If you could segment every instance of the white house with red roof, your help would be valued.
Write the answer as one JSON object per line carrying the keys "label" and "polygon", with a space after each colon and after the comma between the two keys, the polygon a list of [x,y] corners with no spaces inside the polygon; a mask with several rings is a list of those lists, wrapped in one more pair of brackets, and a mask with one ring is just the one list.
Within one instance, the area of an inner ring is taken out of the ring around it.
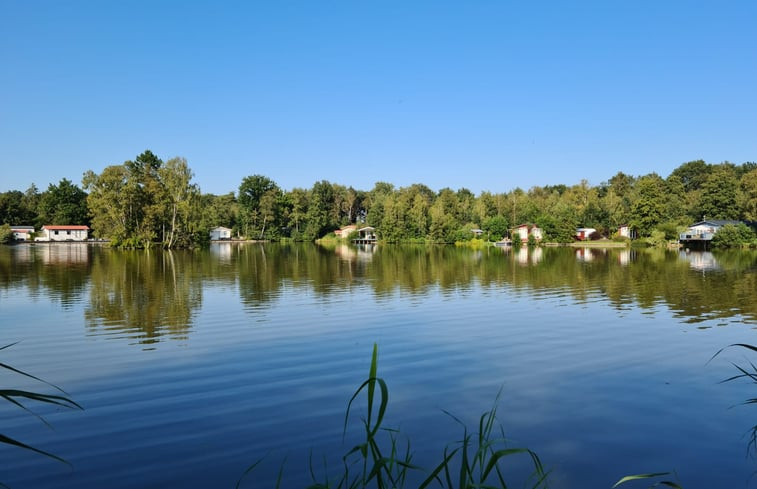
{"label": "white house with red roof", "polygon": [[31,239],[31,235],[35,232],[34,226],[11,226],[11,230],[13,234],[14,239],[18,241],[25,241]]}
{"label": "white house with red roof", "polygon": [[343,226],[339,229],[334,231],[335,236],[343,239],[348,237],[352,233],[357,232],[357,225],[353,224]]}
{"label": "white house with red roof", "polygon": [[541,241],[543,237],[542,229],[537,226],[533,224],[522,224],[512,230],[512,235],[513,239],[520,239],[522,243],[526,243],[529,237],[533,236],[537,242]]}
{"label": "white house with red roof", "polygon": [[46,225],[41,228],[41,236],[35,238],[35,241],[85,241],[88,239],[89,231],[89,227],[85,225]]}

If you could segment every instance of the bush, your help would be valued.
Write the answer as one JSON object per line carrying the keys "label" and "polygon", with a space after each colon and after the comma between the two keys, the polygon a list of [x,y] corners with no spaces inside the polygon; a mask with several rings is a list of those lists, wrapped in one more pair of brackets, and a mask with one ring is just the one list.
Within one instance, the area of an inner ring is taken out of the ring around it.
{"label": "bush", "polygon": [[664,231],[658,230],[656,229],[652,231],[651,236],[643,239],[643,240],[647,245],[655,247],[665,247],[667,244],[667,240]]}
{"label": "bush", "polygon": [[8,224],[3,224],[5,225],[0,226],[0,244],[8,244],[14,241],[13,232]]}
{"label": "bush", "polygon": [[755,235],[754,231],[743,223],[739,223],[738,225],[728,224],[725,225],[714,234],[712,241],[712,246],[715,248],[729,248],[749,246],[755,239]]}

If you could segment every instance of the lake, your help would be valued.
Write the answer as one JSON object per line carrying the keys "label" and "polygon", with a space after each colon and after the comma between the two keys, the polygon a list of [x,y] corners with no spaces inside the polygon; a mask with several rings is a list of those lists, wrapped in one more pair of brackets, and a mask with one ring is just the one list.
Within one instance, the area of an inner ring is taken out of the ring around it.
{"label": "lake", "polygon": [[[316,474],[339,466],[340,455],[349,450],[364,401],[359,401],[345,441],[341,438],[347,402],[367,375],[374,342],[379,348],[378,373],[388,383],[390,399],[385,426],[401,429],[401,440],[410,439],[417,464],[431,469],[445,447],[461,439],[463,429],[445,410],[476,431],[480,415],[498,402],[498,419],[511,446],[534,449],[550,472],[550,488],[610,488],[622,475],[674,470],[684,488],[749,487],[757,462],[748,449],[757,408],[741,403],[757,395],[747,382],[720,383],[757,356],[733,347],[709,361],[718,350],[733,343],[757,343],[757,253],[703,253],[656,250],[539,248],[473,250],[451,246],[322,247],[310,244],[219,244],[202,251],[118,251],[82,244],[0,246],[0,343],[19,343],[0,351],[0,361],[54,383],[85,408],[81,411],[27,404],[53,427],[8,402],[0,403],[0,432],[65,458],[74,468],[34,453],[3,444],[0,481],[14,488],[100,488],[233,487],[250,463],[263,459],[240,487],[272,487],[283,462],[285,487],[306,487],[310,454]],[[5,370],[1,385],[55,394],[55,389]],[[517,488],[529,470],[525,459],[504,475]]]}

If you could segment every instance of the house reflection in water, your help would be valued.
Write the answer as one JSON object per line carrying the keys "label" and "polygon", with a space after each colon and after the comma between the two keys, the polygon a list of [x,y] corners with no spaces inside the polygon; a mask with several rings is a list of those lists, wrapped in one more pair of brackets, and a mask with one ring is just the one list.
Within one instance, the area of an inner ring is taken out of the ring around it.
{"label": "house reflection in water", "polygon": [[364,262],[371,261],[375,252],[377,251],[378,245],[376,244],[364,244],[352,246],[344,244],[336,247],[335,250],[335,254],[345,261],[357,261]]}
{"label": "house reflection in water", "polygon": [[231,262],[232,254],[232,247],[234,244],[230,242],[216,241],[212,241],[210,248],[210,254],[215,257],[219,258],[221,262],[227,263]]}
{"label": "house reflection in water", "polygon": [[45,265],[56,264],[84,264],[89,261],[90,251],[90,245],[82,243],[51,243],[49,244],[35,245],[38,256]]}
{"label": "house reflection in water", "polygon": [[592,262],[596,259],[606,256],[607,250],[603,248],[591,248],[585,247],[583,248],[577,248],[575,253],[577,261],[588,262]]}
{"label": "house reflection in water", "polygon": [[691,268],[698,271],[712,271],[721,269],[721,266],[711,252],[707,251],[681,251],[678,256],[689,263]]}
{"label": "house reflection in water", "polygon": [[523,246],[517,250],[517,253],[515,254],[515,258],[520,265],[526,265],[530,264],[535,265],[541,262],[543,258],[543,251],[541,247],[530,248]]}

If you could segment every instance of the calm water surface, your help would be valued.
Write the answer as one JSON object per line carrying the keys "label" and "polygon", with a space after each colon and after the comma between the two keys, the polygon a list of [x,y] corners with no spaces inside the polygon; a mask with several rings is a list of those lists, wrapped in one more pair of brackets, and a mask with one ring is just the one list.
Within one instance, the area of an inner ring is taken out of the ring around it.
{"label": "calm water surface", "polygon": [[[84,412],[33,406],[54,428],[8,403],[0,403],[0,432],[65,457],[74,468],[16,448],[1,446],[0,481],[17,488],[98,488],[233,487],[247,466],[265,455],[265,459],[242,487],[272,487],[280,462],[286,458],[284,487],[304,487],[311,448],[319,471],[325,458],[334,467],[352,439],[341,442],[346,402],[367,374],[373,342],[380,346],[379,372],[391,388],[387,426],[398,427],[411,439],[418,465],[432,467],[446,445],[461,438],[461,427],[441,410],[449,411],[473,428],[501,391],[499,418],[512,445],[533,448],[551,471],[551,488],[608,488],[623,474],[675,470],[685,488],[753,487],[757,460],[747,453],[749,428],[756,423],[756,408],[739,404],[755,395],[753,385],[718,382],[736,373],[731,363],[755,361],[754,355],[733,349],[707,363],[717,350],[732,343],[757,343],[757,254],[704,254],[655,251],[550,249],[477,251],[452,247],[321,248],[315,245],[234,245],[226,243],[201,252],[121,252],[88,245],[24,245],[0,248],[0,343],[19,343],[0,352],[1,360],[61,386],[85,408]],[[4,371],[2,386],[55,391]],[[517,485],[526,469],[515,464],[509,477]]]}

